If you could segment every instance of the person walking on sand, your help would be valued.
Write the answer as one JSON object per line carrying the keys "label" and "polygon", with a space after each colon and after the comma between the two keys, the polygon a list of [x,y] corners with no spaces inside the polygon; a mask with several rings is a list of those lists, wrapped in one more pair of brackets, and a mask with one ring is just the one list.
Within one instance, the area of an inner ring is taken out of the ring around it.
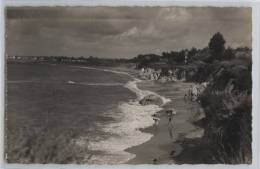
{"label": "person walking on sand", "polygon": [[155,126],[158,126],[159,122],[160,119],[156,117],[153,118]]}
{"label": "person walking on sand", "polygon": [[176,111],[173,107],[172,109],[167,110],[166,112],[169,118],[171,118],[178,113]]}
{"label": "person walking on sand", "polygon": [[173,139],[173,130],[172,117],[169,117],[168,126],[168,128],[170,139]]}
{"label": "person walking on sand", "polygon": [[191,102],[193,98],[193,96],[192,90],[193,86],[191,84],[190,87],[188,91],[188,96],[190,100]]}
{"label": "person walking on sand", "polygon": [[161,120],[157,117],[153,117],[155,129],[157,130],[159,124],[159,120]]}
{"label": "person walking on sand", "polygon": [[185,103],[187,101],[187,97],[188,97],[186,93],[185,92],[184,99]]}
{"label": "person walking on sand", "polygon": [[153,164],[157,164],[158,163],[158,159],[156,158],[153,159]]}
{"label": "person walking on sand", "polygon": [[193,98],[192,96],[192,101],[196,101],[198,97],[198,89],[196,85],[195,84],[192,88],[192,94]]}

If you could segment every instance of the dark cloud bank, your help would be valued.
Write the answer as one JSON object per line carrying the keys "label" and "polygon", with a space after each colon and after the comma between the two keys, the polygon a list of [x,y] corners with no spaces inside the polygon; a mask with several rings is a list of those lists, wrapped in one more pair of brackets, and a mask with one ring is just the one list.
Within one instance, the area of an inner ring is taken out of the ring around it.
{"label": "dark cloud bank", "polygon": [[6,15],[6,25],[7,39],[6,43],[8,55],[54,55],[77,56],[118,57],[126,58],[135,56],[144,53],[160,53],[163,51],[177,50],[194,47],[201,48],[206,47],[210,38],[215,32],[221,32],[224,36],[228,45],[232,47],[245,46],[251,47],[251,8],[231,8],[195,7],[8,7]]}

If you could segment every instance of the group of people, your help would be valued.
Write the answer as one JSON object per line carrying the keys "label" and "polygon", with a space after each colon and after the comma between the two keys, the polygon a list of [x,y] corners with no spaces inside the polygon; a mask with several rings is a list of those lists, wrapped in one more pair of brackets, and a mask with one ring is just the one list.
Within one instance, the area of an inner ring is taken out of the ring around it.
{"label": "group of people", "polygon": [[[168,127],[169,133],[171,140],[173,137],[173,116],[177,114],[176,110],[174,109],[168,109],[170,110],[166,110],[165,112],[167,116],[168,120]],[[154,125],[156,128],[157,130],[157,126],[159,125],[159,119],[160,121],[159,114],[157,113],[153,115],[152,116],[154,121]]]}
{"label": "group of people", "polygon": [[[167,115],[168,121],[168,128],[169,134],[171,141],[173,138],[173,116],[177,114],[176,110],[174,109],[167,109],[169,110],[165,110],[165,114]],[[154,125],[156,126],[156,129],[159,123],[160,118],[159,117],[159,113],[155,113],[157,114],[152,115],[154,121]],[[154,163],[152,164],[158,164],[159,160],[158,158],[154,158],[152,162]],[[174,151],[172,151],[170,155],[173,155],[174,153]]]}
{"label": "group of people", "polygon": [[194,101],[198,101],[198,99],[201,93],[201,91],[199,87],[195,85],[191,85],[188,91],[189,92],[184,95],[184,100],[187,101],[187,100]]}
{"label": "group of people", "polygon": [[[207,84],[205,83],[200,86],[198,85],[190,85],[190,86],[187,93],[184,96],[184,100],[186,101],[190,101],[195,102],[195,101],[199,102],[199,97],[203,91],[206,87]],[[168,122],[168,128],[170,139],[173,140],[174,136],[174,131],[173,116],[177,114],[176,110],[174,109],[168,109],[170,110],[165,110],[166,116],[167,114]],[[157,113],[153,115],[154,125],[155,125],[157,129],[157,127],[159,124],[159,119],[160,121],[159,114],[160,113]],[[158,158],[154,158],[153,160],[153,164],[158,164]],[[172,156],[176,155],[174,150],[169,154]],[[192,103],[191,105],[193,105]],[[193,107],[192,108],[193,110]]]}

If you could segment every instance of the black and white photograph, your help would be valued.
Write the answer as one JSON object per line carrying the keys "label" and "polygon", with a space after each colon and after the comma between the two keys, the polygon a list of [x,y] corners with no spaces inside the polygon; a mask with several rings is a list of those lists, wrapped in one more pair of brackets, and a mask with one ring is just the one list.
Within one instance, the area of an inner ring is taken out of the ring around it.
{"label": "black and white photograph", "polygon": [[252,7],[176,6],[35,6],[5,7],[5,142],[4,151],[6,164],[86,164],[90,165],[147,164],[155,165],[166,164],[178,165],[185,164],[252,164],[252,28]]}

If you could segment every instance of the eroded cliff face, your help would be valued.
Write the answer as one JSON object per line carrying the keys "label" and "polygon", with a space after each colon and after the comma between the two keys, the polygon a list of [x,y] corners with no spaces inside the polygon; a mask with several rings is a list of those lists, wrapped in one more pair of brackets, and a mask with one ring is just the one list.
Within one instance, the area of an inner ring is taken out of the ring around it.
{"label": "eroded cliff face", "polygon": [[205,63],[201,61],[197,61],[190,64],[180,65],[173,66],[165,68],[158,68],[156,69],[151,67],[141,68],[139,71],[139,76],[141,79],[150,80],[158,80],[162,82],[173,81],[186,81],[200,83],[206,82],[208,81],[208,77],[211,72],[207,69],[211,69],[208,67],[210,66]]}
{"label": "eroded cliff face", "polygon": [[165,70],[164,71],[161,69],[156,70],[152,68],[142,68],[139,73],[139,77],[142,79],[149,80],[158,80],[162,82],[173,81],[186,81],[186,71],[178,68],[176,68]]}

